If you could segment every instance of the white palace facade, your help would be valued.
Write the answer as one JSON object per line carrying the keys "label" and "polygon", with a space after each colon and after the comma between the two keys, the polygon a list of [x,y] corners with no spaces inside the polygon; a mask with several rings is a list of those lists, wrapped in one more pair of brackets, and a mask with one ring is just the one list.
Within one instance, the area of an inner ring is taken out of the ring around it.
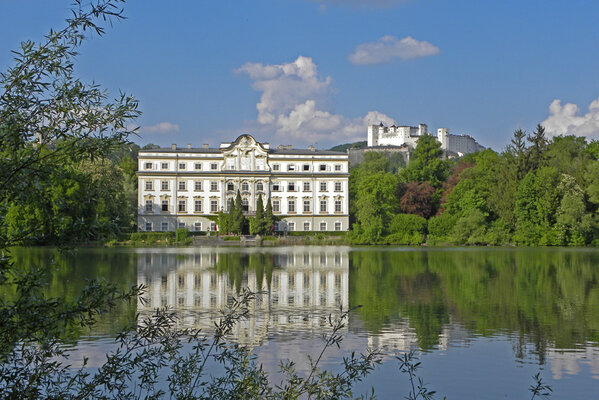
{"label": "white palace facade", "polygon": [[206,144],[201,148],[193,148],[189,145],[185,148],[177,147],[141,150],[138,157],[138,226],[140,231],[171,231],[183,227],[193,231],[217,230],[216,217],[219,211],[226,211],[230,200],[236,197],[237,191],[241,194],[244,210],[250,216],[255,214],[257,200],[260,195],[265,206],[270,197],[274,214],[280,219],[275,228],[280,231],[347,231],[349,226],[348,186],[349,170],[348,154],[340,152],[310,149],[294,149],[290,146],[280,146],[272,150],[268,143],[259,143],[251,135],[241,135],[231,143],[221,143],[220,148],[209,148]]}

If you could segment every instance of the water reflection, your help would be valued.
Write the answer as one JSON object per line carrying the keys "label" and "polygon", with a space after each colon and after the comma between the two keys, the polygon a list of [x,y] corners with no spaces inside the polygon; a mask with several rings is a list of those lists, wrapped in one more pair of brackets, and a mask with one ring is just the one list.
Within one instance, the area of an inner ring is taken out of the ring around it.
{"label": "water reflection", "polygon": [[324,316],[349,307],[349,248],[320,247],[316,248],[295,247],[268,250],[252,249],[234,252],[216,249],[158,250],[139,250],[137,282],[147,286],[148,290],[144,300],[138,303],[138,312],[143,316],[148,316],[156,307],[169,307],[179,314],[179,328],[199,328],[209,332],[220,311],[228,305],[243,286],[258,293],[250,305],[250,316],[236,325],[232,335],[235,340],[246,345],[259,345],[270,334],[277,334],[321,331],[327,325]]}

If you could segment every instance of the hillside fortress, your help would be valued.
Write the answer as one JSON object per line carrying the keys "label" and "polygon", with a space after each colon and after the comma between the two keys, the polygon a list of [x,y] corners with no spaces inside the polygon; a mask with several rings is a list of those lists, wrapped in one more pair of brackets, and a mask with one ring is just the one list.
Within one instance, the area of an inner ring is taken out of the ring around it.
{"label": "hillside fortress", "polygon": [[[412,150],[417,146],[418,139],[422,136],[428,134],[428,128],[426,124],[420,124],[416,127],[408,126],[398,126],[394,125],[387,127],[382,124],[378,125],[372,125],[368,126],[368,138],[367,143],[368,147],[379,147],[394,146],[399,147],[406,146]],[[456,154],[460,156],[478,151],[484,150],[484,147],[477,143],[473,137],[468,135],[460,135],[450,134],[448,128],[439,128],[437,131],[437,139],[441,144],[441,148],[447,152]]]}

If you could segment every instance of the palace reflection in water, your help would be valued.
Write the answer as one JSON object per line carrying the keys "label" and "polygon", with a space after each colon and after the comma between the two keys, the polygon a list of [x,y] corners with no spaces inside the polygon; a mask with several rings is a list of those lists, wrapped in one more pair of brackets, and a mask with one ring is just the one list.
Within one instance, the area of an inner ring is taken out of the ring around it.
{"label": "palace reflection in water", "polygon": [[258,345],[271,332],[321,331],[327,325],[324,316],[349,307],[348,297],[349,289],[349,252],[347,248],[311,248],[295,247],[291,249],[270,249],[267,254],[253,248],[240,254],[212,249],[191,249],[187,251],[145,250],[138,258],[138,283],[148,286],[145,301],[138,302],[138,312],[143,316],[148,316],[157,307],[168,307],[177,311],[180,317],[179,326],[183,328],[197,328],[211,330],[218,313],[230,303],[243,286],[259,294],[251,301],[249,317],[236,325],[232,336],[242,344]]}

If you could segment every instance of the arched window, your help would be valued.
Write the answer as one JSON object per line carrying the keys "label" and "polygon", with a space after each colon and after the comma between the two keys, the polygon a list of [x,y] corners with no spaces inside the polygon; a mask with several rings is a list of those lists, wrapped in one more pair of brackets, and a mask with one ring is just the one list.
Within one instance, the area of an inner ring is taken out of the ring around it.
{"label": "arched window", "polygon": [[264,189],[263,183],[262,182],[258,182],[256,185],[256,190],[259,191],[263,191]]}
{"label": "arched window", "polygon": [[227,191],[232,191],[234,190],[234,186],[233,182],[228,182],[227,185]]}
{"label": "arched window", "polygon": [[241,186],[241,190],[243,191],[247,191],[249,190],[249,186],[247,182],[243,182]]}

